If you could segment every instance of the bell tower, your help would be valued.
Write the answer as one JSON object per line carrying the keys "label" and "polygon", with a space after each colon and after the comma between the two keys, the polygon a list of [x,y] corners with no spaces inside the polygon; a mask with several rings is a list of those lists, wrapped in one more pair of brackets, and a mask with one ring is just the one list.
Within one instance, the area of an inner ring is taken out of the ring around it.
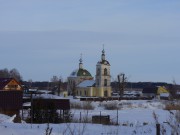
{"label": "bell tower", "polygon": [[103,48],[101,56],[101,60],[97,63],[96,68],[96,86],[101,92],[100,91],[101,95],[102,96],[108,96],[110,95],[111,87],[111,82],[110,67],[110,63],[106,60],[105,55],[104,45]]}

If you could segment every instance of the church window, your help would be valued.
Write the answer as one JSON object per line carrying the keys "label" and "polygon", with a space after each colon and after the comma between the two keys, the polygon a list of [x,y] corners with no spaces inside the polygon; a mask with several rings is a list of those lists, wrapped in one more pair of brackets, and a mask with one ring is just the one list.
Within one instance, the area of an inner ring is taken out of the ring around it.
{"label": "church window", "polygon": [[100,69],[98,67],[97,72],[98,77],[100,74]]}
{"label": "church window", "polygon": [[105,77],[107,74],[107,69],[105,67],[104,72]]}
{"label": "church window", "polygon": [[107,86],[107,79],[104,79],[104,86]]}
{"label": "church window", "polygon": [[98,78],[96,84],[97,82],[97,86],[99,86],[99,80]]}
{"label": "church window", "polygon": [[86,95],[86,91],[84,91],[85,97]]}

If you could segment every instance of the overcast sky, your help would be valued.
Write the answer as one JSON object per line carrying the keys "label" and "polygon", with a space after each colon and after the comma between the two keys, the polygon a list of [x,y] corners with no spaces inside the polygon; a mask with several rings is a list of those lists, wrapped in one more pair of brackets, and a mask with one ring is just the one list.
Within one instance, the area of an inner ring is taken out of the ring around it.
{"label": "overcast sky", "polygon": [[141,81],[166,82],[171,83],[174,78],[179,85],[180,83],[180,0],[92,0],[0,0],[0,69],[8,68],[9,70],[15,67],[26,81],[30,79],[34,81],[49,81],[53,75],[60,76],[65,80],[73,70],[78,68],[79,59],[82,52],[84,67],[95,77],[96,63],[100,60],[101,56],[102,46],[104,43],[106,54],[106,59],[110,62],[112,79],[115,79],[118,74],[123,72],[127,75],[130,81],[138,82]]}

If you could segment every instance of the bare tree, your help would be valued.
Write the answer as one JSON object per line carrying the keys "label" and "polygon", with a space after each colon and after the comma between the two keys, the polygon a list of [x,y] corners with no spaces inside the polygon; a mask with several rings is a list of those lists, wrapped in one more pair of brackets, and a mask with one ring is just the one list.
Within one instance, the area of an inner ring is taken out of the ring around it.
{"label": "bare tree", "polygon": [[7,68],[0,70],[0,77],[3,78],[9,78],[10,76],[9,77],[9,72]]}
{"label": "bare tree", "polygon": [[169,87],[169,91],[172,99],[176,98],[177,94],[177,85],[175,79],[173,79],[173,81],[171,82],[173,82]]}
{"label": "bare tree", "polygon": [[63,135],[67,135],[65,134],[72,135],[84,135],[86,131],[87,125],[86,123],[80,123],[77,125],[70,123],[66,123],[66,127],[63,132]]}
{"label": "bare tree", "polygon": [[59,80],[59,78],[58,77],[54,75],[51,79],[51,82],[58,82]]}
{"label": "bare tree", "polygon": [[51,86],[53,90],[58,92],[58,95],[60,95],[61,87],[63,79],[60,75],[60,77],[58,77],[54,75],[51,79]]}
{"label": "bare tree", "polygon": [[5,69],[0,70],[0,77],[3,78],[14,78],[19,81],[22,80],[22,77],[17,69],[14,68],[9,71],[6,67]]}
{"label": "bare tree", "polygon": [[170,126],[171,130],[171,135],[179,135],[180,131],[180,123],[178,115],[180,115],[180,110],[176,110],[175,112],[171,111],[169,111],[169,115],[168,124]]}
{"label": "bare tree", "polygon": [[51,126],[51,129],[48,122],[47,125],[47,126],[45,130],[45,135],[51,135],[52,133],[53,128]]}
{"label": "bare tree", "polygon": [[127,78],[124,73],[120,73],[117,77],[118,79],[118,83],[119,93],[121,97],[123,96],[125,87],[127,83]]}
{"label": "bare tree", "polygon": [[10,77],[14,78],[19,81],[23,79],[22,78],[18,70],[14,68],[13,69],[9,71]]}

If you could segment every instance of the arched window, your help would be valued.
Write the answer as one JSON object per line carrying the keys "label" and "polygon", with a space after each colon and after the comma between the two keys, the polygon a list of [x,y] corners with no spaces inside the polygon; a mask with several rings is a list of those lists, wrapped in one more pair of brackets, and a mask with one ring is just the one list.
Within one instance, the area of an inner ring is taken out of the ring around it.
{"label": "arched window", "polygon": [[97,72],[97,76],[101,75],[100,74],[100,69],[98,67]]}
{"label": "arched window", "polygon": [[104,75],[107,75],[107,69],[105,67],[104,71]]}
{"label": "arched window", "polygon": [[82,94],[80,90],[80,92],[80,97]]}
{"label": "arched window", "polygon": [[85,97],[87,93],[85,92],[87,91],[84,91]]}
{"label": "arched window", "polygon": [[99,80],[98,78],[96,84],[97,82],[97,86],[99,86]]}
{"label": "arched window", "polygon": [[107,86],[107,79],[104,79],[104,86]]}

